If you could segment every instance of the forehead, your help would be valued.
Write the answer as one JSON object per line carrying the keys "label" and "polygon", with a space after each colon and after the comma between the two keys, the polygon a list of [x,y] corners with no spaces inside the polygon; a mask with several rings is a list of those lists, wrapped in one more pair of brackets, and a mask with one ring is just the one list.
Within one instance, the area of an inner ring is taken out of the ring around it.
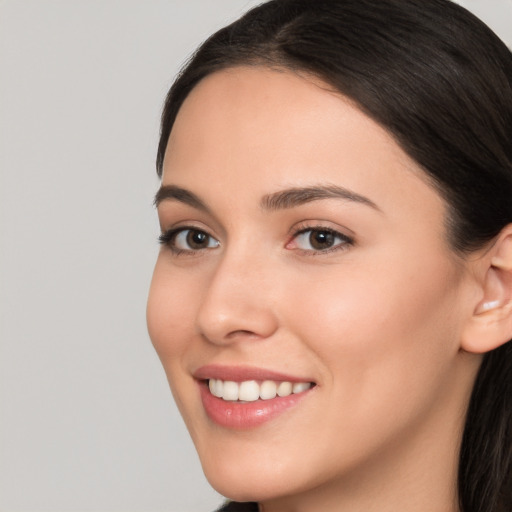
{"label": "forehead", "polygon": [[256,66],[230,68],[207,76],[190,92],[179,111],[169,140],[170,150],[179,143],[185,141],[200,144],[210,140],[220,139],[224,134],[223,130],[231,130],[231,140],[224,140],[224,146],[229,146],[234,137],[248,147],[258,144],[261,148],[276,143],[276,135],[280,135],[279,144],[283,151],[300,152],[298,143],[307,139],[316,144],[323,139],[327,143],[339,133],[338,142],[349,134],[338,131],[342,124],[351,126],[353,134],[357,134],[358,128],[374,136],[372,142],[379,145],[389,145],[390,150],[399,149],[385,130],[379,127],[356,107],[351,100],[337,92],[316,77],[284,70]]}
{"label": "forehead", "polygon": [[232,184],[240,194],[245,190],[264,195],[289,186],[307,186],[320,181],[345,187],[393,207],[408,200],[439,206],[442,201],[437,192],[428,183],[423,171],[399,146],[388,132],[357,108],[353,102],[314,77],[299,75],[293,72],[257,67],[240,67],[217,72],[205,78],[191,92],[180,109],[170,136],[164,161],[163,182],[192,188],[199,193],[221,193],[227,183]]}

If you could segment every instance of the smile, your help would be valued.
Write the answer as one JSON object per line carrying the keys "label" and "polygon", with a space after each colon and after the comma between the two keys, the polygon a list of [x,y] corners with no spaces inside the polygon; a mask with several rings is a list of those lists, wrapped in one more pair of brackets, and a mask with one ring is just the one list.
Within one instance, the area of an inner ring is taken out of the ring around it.
{"label": "smile", "polygon": [[209,379],[208,384],[209,389],[212,395],[225,401],[238,402],[253,402],[259,400],[270,400],[279,397],[286,397],[290,395],[303,392],[311,388],[312,384],[309,382],[294,382],[284,381],[278,382],[270,380],[259,382],[255,380],[250,380],[239,382],[217,379]]}
{"label": "smile", "polygon": [[228,429],[243,430],[256,428],[284,414],[289,414],[310,395],[314,395],[318,387],[317,383],[304,376],[288,375],[267,369],[244,366],[206,365],[196,370],[193,375],[197,383],[200,396],[204,411],[209,419],[217,425]]}

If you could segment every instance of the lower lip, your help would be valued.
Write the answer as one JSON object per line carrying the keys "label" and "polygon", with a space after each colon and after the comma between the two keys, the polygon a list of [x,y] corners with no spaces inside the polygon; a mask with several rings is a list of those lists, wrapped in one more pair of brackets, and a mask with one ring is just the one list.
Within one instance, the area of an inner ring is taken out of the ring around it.
{"label": "lower lip", "polygon": [[251,402],[240,402],[226,401],[211,394],[205,381],[199,382],[202,404],[209,418],[215,423],[226,428],[243,430],[257,427],[275,418],[286,411],[292,408],[308,394],[313,388],[303,392],[283,397],[278,397],[267,400],[258,400]]}

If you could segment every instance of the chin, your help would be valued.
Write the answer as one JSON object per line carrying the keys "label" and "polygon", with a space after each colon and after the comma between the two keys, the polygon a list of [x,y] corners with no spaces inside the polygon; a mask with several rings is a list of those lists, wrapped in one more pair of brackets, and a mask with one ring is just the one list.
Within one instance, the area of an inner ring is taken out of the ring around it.
{"label": "chin", "polygon": [[300,494],[311,488],[322,484],[322,471],[311,471],[315,464],[312,460],[310,464],[302,463],[302,457],[290,457],[288,453],[270,448],[270,452],[260,445],[258,449],[239,449],[231,449],[226,446],[224,450],[212,451],[200,454],[204,473],[211,486],[222,495],[232,500],[240,502],[265,502]]}
{"label": "chin", "polygon": [[293,490],[288,488],[290,483],[289,478],[290,473],[289,468],[285,468],[280,464],[276,464],[269,456],[258,457],[237,455],[239,457],[232,457],[219,455],[211,457],[211,454],[201,458],[204,473],[211,486],[222,495],[232,500],[241,502],[252,501],[261,501],[275,498],[284,495]]}
{"label": "chin", "polygon": [[224,478],[217,475],[206,475],[211,486],[219,493],[225,497],[234,501],[241,502],[258,502],[270,500],[278,498],[288,494],[286,487],[277,479],[271,476],[267,477],[263,476],[257,479],[250,478],[249,475],[239,474]]}

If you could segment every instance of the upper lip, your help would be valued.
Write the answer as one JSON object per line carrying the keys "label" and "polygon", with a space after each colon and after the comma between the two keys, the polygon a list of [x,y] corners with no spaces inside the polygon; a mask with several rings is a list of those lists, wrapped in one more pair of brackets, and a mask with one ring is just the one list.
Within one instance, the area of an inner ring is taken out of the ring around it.
{"label": "upper lip", "polygon": [[264,381],[265,380],[294,382],[313,382],[311,379],[289,375],[272,370],[257,367],[247,366],[229,366],[214,364],[210,364],[199,367],[192,375],[199,380],[216,379],[240,382],[250,380]]}

